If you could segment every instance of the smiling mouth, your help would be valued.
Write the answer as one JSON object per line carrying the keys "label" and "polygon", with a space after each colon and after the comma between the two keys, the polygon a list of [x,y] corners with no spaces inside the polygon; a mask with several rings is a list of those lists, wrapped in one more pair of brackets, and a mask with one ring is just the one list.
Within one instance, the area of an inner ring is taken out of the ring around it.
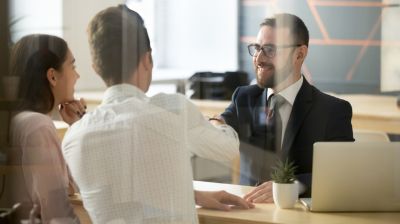
{"label": "smiling mouth", "polygon": [[274,66],[272,64],[264,63],[258,63],[257,65],[257,69],[273,69]]}

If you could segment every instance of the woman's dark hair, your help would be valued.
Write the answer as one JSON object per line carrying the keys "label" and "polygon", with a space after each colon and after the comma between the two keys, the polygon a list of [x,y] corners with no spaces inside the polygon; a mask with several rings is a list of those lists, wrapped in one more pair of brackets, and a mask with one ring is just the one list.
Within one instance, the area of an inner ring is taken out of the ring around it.
{"label": "woman's dark hair", "polygon": [[10,60],[10,73],[14,76],[20,77],[18,95],[19,104],[16,110],[28,110],[43,113],[48,113],[54,108],[54,97],[50,87],[50,84],[47,78],[47,71],[51,68],[60,71],[67,55],[68,49],[67,43],[61,38],[54,36],[42,34],[27,35],[17,42],[12,49]]}

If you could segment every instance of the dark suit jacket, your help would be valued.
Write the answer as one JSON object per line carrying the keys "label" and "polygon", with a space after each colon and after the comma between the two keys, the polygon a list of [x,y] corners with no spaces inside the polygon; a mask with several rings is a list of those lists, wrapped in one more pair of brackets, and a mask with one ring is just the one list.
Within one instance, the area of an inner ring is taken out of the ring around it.
{"label": "dark suit jacket", "polygon": [[[351,122],[352,112],[351,106],[348,102],[323,93],[311,85],[303,78],[303,83],[295,99],[283,139],[282,148],[283,158],[288,158],[296,164],[297,170],[296,174],[299,180],[308,187],[307,192],[302,196],[309,196],[311,191],[311,177],[312,167],[313,145],[316,142],[327,141],[354,141]],[[270,180],[271,166],[274,166],[276,162],[276,155],[274,150],[266,148],[266,134],[265,114],[264,110],[266,103],[267,90],[261,88],[256,85],[249,85],[251,86],[238,87],[234,93],[232,98],[232,102],[222,115],[226,122],[238,132],[241,141],[240,148],[240,168],[241,172],[240,183],[246,185],[254,185],[258,183]]]}

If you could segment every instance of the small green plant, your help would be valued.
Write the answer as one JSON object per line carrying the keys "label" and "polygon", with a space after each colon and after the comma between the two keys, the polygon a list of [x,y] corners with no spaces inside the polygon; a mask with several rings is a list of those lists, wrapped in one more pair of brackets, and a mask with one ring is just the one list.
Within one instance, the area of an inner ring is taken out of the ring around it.
{"label": "small green plant", "polygon": [[285,184],[294,183],[295,179],[295,172],[297,168],[298,167],[294,165],[294,162],[289,162],[289,160],[287,158],[285,162],[282,162],[280,159],[277,163],[276,166],[271,169],[273,169],[271,175],[272,180],[276,183],[281,183]]}

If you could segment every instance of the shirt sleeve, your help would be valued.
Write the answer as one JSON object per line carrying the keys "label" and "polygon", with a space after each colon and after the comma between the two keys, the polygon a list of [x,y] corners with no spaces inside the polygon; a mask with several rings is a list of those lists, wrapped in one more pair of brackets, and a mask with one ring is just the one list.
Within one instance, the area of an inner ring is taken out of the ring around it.
{"label": "shirt sleeve", "polygon": [[185,99],[186,105],[186,121],[188,125],[188,139],[193,153],[201,157],[209,159],[226,164],[230,164],[233,159],[239,155],[239,140],[236,131],[228,125],[213,125],[208,121],[204,117],[193,103]]}
{"label": "shirt sleeve", "polygon": [[74,213],[68,197],[68,189],[69,179],[66,165],[60,150],[60,145],[56,133],[51,127],[43,126],[28,135],[26,139],[26,144],[23,148],[22,163],[25,181],[27,181],[26,186],[31,188],[32,195],[34,203],[39,205],[41,218],[43,223],[50,223],[51,221],[62,220],[67,220],[71,223],[79,223],[78,219]]}
{"label": "shirt sleeve", "polygon": [[238,121],[237,112],[236,107],[237,109],[236,101],[237,95],[238,97],[238,92],[240,91],[240,87],[236,89],[232,96],[232,99],[231,103],[225,110],[221,115],[224,119],[226,123],[227,124],[234,128],[234,130],[238,131],[239,126]]}

